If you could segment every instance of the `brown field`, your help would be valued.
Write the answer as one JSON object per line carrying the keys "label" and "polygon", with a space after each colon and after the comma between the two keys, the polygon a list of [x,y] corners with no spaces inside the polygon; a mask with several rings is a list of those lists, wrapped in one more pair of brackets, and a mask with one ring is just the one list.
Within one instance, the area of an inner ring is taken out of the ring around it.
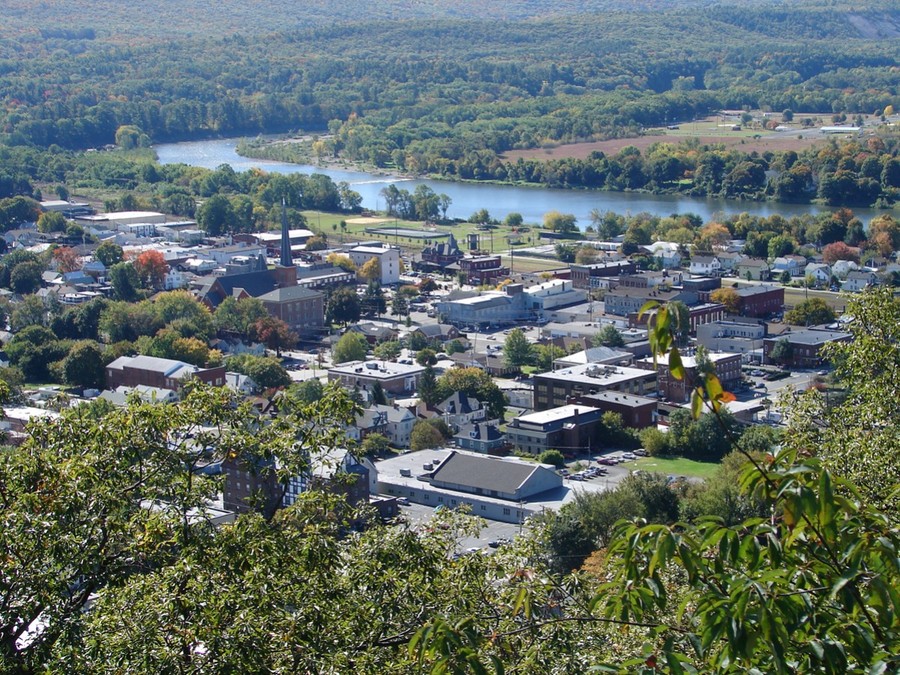
{"label": "brown field", "polygon": [[612,156],[628,146],[633,146],[643,151],[655,143],[678,143],[694,138],[702,144],[721,144],[748,152],[784,151],[789,150],[799,151],[823,140],[823,136],[815,129],[802,129],[795,123],[789,131],[780,132],[764,131],[752,128],[745,128],[739,131],[732,131],[728,128],[717,126],[723,122],[715,118],[680,124],[678,130],[656,129],[651,134],[638,137],[613,139],[602,141],[565,144],[553,147],[509,151],[502,156],[504,160],[515,161],[519,158],[545,160],[568,158],[585,159],[591,152],[599,151]]}

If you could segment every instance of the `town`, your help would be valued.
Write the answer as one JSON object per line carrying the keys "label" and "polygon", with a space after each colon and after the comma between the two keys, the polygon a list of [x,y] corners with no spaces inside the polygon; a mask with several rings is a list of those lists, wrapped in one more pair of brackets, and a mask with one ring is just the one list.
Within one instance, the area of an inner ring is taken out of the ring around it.
{"label": "town", "polygon": [[[486,550],[542,512],[557,511],[581,492],[608,491],[629,475],[660,471],[672,481],[697,479],[690,465],[722,460],[722,451],[678,448],[669,431],[673,419],[689,409],[698,372],[711,371],[734,397],[726,411],[739,427],[780,427],[784,392],[814,388],[828,392],[830,367],[822,348],[852,339],[841,312],[847,296],[881,284],[895,285],[900,268],[893,256],[870,255],[861,264],[860,249],[840,242],[791,254],[754,257],[719,224],[707,225],[695,246],[663,240],[628,248],[625,235],[560,239],[554,228],[535,226],[527,245],[505,254],[487,251],[489,228],[480,228],[457,242],[453,226],[387,227],[375,213],[351,221],[375,238],[337,237],[289,225],[283,205],[281,230],[211,236],[194,221],[150,211],[96,212],[89,203],[68,200],[42,201],[39,221],[7,232],[9,289],[5,361],[18,375],[6,378],[18,394],[4,409],[9,441],[21,442],[33,417],[57,417],[61,409],[80,405],[127,406],[138,400],[164,406],[178,400],[188,381],[228,388],[249,401],[262,420],[277,413],[285,395],[315,401],[334,382],[353,396],[359,411],[343,431],[340,459],[329,471],[358,477],[343,489],[353,505],[369,503],[386,523],[403,515],[426,520],[430,510],[456,507],[502,525],[461,544],[461,550]],[[223,476],[223,491],[209,507],[224,523],[251,509],[288,507],[312,481],[297,475],[283,495],[272,467],[250,466],[238,455],[202,465],[204,474]],[[686,376],[674,377],[667,359],[652,353],[646,303],[666,304],[678,313],[677,335]],[[50,221],[78,226],[83,243],[68,245],[64,227],[47,227]],[[529,260],[541,263],[541,271],[513,271]],[[68,338],[84,338],[66,353],[59,345]],[[577,252],[576,262],[562,263],[566,247]]]}

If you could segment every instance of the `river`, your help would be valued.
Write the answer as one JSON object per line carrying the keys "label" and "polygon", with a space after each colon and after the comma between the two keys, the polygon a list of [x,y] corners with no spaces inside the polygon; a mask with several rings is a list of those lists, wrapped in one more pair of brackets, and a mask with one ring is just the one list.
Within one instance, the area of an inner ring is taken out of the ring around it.
{"label": "river", "polygon": [[[555,189],[493,184],[462,183],[427,179],[405,179],[392,176],[241,157],[234,151],[239,139],[216,139],[159,145],[154,148],[161,164],[181,163],[212,169],[227,163],[239,172],[256,167],[275,173],[318,173],[327,175],[336,182],[345,181],[361,194],[363,207],[378,211],[386,206],[379,192],[391,183],[412,192],[419,183],[427,185],[436,192],[448,195],[452,201],[447,215],[451,218],[466,218],[485,207],[493,218],[502,219],[510,213],[520,213],[526,223],[541,223],[546,212],[554,210],[575,215],[581,227],[589,224],[591,210],[610,211],[626,215],[646,212],[659,216],[692,213],[709,222],[719,216],[747,212],[753,215],[766,216],[779,214],[785,217],[834,210],[814,205],[708,199],[679,196],[636,193]],[[853,209],[860,218],[867,221],[879,212],[872,209]]]}

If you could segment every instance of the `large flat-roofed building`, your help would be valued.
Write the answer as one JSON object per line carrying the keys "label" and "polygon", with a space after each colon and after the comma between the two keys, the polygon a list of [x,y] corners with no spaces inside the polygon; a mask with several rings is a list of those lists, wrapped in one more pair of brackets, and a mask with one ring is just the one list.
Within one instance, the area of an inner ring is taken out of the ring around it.
{"label": "large flat-roofed building", "polygon": [[108,389],[115,389],[120,386],[135,387],[142,385],[177,391],[187,380],[194,378],[211,385],[222,387],[225,383],[226,371],[224,366],[205,369],[176,360],[140,355],[135,357],[125,356],[119,357],[106,366],[106,385]]}
{"label": "large flat-roofed building", "polygon": [[418,365],[410,365],[384,361],[351,361],[331,368],[328,372],[328,381],[338,381],[345,387],[349,389],[358,388],[369,392],[377,381],[384,391],[393,394],[404,394],[414,392],[417,388],[419,379],[425,368]]}
{"label": "large flat-roofed building", "polygon": [[[682,362],[685,372],[685,376],[682,380],[673,377],[669,367],[669,354],[658,355],[655,366],[653,358],[647,358],[636,361],[634,365],[649,370],[655,370],[657,374],[658,393],[662,398],[679,403],[689,401],[697,376],[697,359],[692,356],[681,356]],[[742,375],[741,368],[742,360],[740,354],[718,353],[710,353],[709,358],[715,368],[715,372],[724,389],[728,390],[741,380]]]}
{"label": "large flat-roofed building", "polygon": [[721,320],[699,326],[696,332],[697,342],[711,351],[746,354],[761,349],[766,335],[766,327],[764,323],[745,321],[737,321]]}
{"label": "large flat-roofed building", "polygon": [[[465,275],[466,283],[473,285],[482,285],[495,283],[502,278],[509,275],[509,268],[502,265],[500,255],[486,255],[460,258],[455,264],[458,265],[460,274]],[[455,268],[453,264],[444,268],[449,271]]]}
{"label": "large flat-roofed building", "polygon": [[258,297],[270,315],[283,321],[295,331],[300,334],[318,334],[324,330],[324,294],[303,286],[288,286],[275,289]]}
{"label": "large flat-roofed building", "polygon": [[78,224],[95,227],[105,225],[114,230],[121,225],[144,223],[155,224],[161,224],[166,222],[166,217],[164,213],[149,211],[122,211],[118,212],[112,212],[94,215],[80,215],[73,218]]}
{"label": "large flat-roofed building", "polygon": [[511,420],[507,427],[507,442],[520,450],[533,454],[539,454],[551,449],[556,449],[566,454],[575,454],[598,446],[602,412],[599,408],[569,404],[520,416]]}
{"label": "large flat-roofed building", "polygon": [[360,269],[370,260],[374,258],[379,260],[381,272],[380,283],[384,285],[389,285],[398,283],[400,279],[400,257],[399,250],[386,244],[371,244],[358,246],[350,249],[347,253],[353,263]]}
{"label": "large flat-roofed building", "polygon": [[638,368],[612,365],[586,364],[534,375],[534,411],[541,411],[567,404],[569,398],[602,391],[617,391],[637,395],[647,395],[656,391],[656,372]]}
{"label": "large flat-roofed building", "polygon": [[739,313],[743,316],[750,317],[762,317],[782,311],[784,303],[784,287],[771,285],[755,285],[735,289],[740,299]]}
{"label": "large flat-roofed building", "polygon": [[583,395],[574,400],[575,403],[597,408],[604,412],[614,412],[621,415],[624,426],[639,429],[657,425],[657,399],[648,397],[631,395],[616,391],[602,391],[596,393]]}
{"label": "large flat-roofed building", "polygon": [[572,283],[575,288],[585,290],[599,288],[603,285],[601,279],[627,274],[633,274],[636,268],[634,262],[627,260],[606,262],[583,265],[574,264],[570,265]]}
{"label": "large flat-roofed building", "polygon": [[763,340],[763,363],[768,364],[775,363],[771,356],[772,351],[780,340],[787,340],[791,347],[789,360],[784,363],[779,362],[780,365],[803,368],[814,368],[822,364],[824,360],[821,353],[822,347],[832,342],[848,342],[852,340],[852,334],[844,332],[825,329],[802,329],[787,331],[777,336],[768,337]]}
{"label": "large flat-roofed building", "polygon": [[562,477],[549,466],[511,457],[501,458],[460,450],[425,450],[382,461],[377,464],[379,494],[406,498],[413,502],[432,507],[456,508],[466,506],[473,515],[492,520],[511,523],[522,523],[527,517],[548,509],[557,509],[568,499],[574,498],[572,490],[563,485]]}

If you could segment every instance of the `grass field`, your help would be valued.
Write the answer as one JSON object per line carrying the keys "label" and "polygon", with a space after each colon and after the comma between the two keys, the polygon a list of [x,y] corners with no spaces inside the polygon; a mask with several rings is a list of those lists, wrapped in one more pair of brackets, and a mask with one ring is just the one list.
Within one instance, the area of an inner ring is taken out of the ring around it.
{"label": "grass field", "polygon": [[716,471],[720,465],[718,463],[700,462],[683,458],[655,457],[647,457],[636,460],[634,464],[637,469],[669,475],[692,477],[705,479],[711,477]]}

